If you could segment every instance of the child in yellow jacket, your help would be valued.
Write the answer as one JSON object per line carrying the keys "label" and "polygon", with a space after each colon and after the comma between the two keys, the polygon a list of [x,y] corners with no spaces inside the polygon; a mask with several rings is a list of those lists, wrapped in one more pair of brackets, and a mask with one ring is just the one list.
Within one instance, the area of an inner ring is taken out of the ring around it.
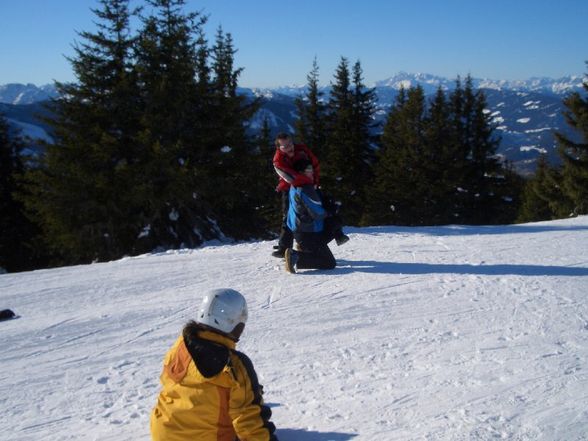
{"label": "child in yellow jacket", "polygon": [[262,393],[253,365],[246,355],[234,349],[247,321],[247,306],[244,297],[233,289],[219,289],[209,293],[204,298],[196,320],[187,324],[181,335],[165,356],[161,379],[162,389],[151,415],[151,433],[153,441],[277,441],[274,424],[270,422],[271,410],[263,404]]}

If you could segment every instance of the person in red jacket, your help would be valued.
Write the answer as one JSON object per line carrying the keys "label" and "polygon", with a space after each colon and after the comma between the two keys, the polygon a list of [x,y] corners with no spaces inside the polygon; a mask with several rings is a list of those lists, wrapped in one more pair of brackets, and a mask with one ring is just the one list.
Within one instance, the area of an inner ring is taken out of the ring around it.
{"label": "person in red jacket", "polygon": [[[293,234],[287,224],[287,216],[289,205],[289,190],[292,183],[296,180],[298,185],[309,184],[319,187],[320,171],[320,164],[317,158],[305,144],[295,144],[289,134],[285,133],[279,133],[276,137],[275,142],[276,150],[273,159],[274,168],[279,177],[279,181],[276,189],[281,195],[282,217],[282,222],[279,240],[275,250],[272,254],[275,257],[284,257],[285,250],[293,247]],[[294,163],[304,159],[310,161],[313,169],[313,177],[308,177],[293,168]]]}

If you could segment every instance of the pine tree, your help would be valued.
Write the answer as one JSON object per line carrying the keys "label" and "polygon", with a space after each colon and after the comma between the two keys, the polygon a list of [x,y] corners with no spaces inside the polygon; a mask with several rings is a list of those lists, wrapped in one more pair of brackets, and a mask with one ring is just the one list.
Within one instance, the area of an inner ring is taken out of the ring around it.
{"label": "pine tree", "polygon": [[271,230],[281,223],[282,219],[280,205],[281,200],[275,189],[276,178],[272,160],[275,149],[268,119],[264,118],[261,129],[255,140],[256,147],[254,151],[253,161],[251,165],[251,170],[255,176],[250,186],[250,190],[252,194],[256,195],[255,207],[257,222],[263,226],[264,233]]}
{"label": "pine tree", "polygon": [[132,192],[137,174],[136,168],[137,156],[135,137],[138,125],[138,112],[139,106],[131,52],[134,41],[129,32],[129,12],[127,0],[100,0],[101,9],[92,10],[98,18],[96,33],[84,32],[79,33],[84,42],[75,45],[75,56],[69,59],[78,83],[56,83],[61,96],[51,106],[55,117],[48,122],[54,127],[55,145],[46,145],[46,155],[40,158],[35,168],[28,173],[28,188],[27,207],[41,226],[47,246],[57,255],[62,255],[65,262],[85,262],[95,259],[106,259],[116,257],[130,251],[139,231],[138,213],[141,208]]}
{"label": "pine tree", "polygon": [[146,0],[155,9],[153,14],[142,18],[143,26],[140,32],[137,48],[137,67],[143,107],[142,128],[139,140],[145,154],[144,168],[146,180],[141,190],[146,209],[143,239],[147,248],[158,246],[168,247],[195,246],[209,239],[224,235],[218,226],[218,216],[214,213],[207,191],[215,183],[209,182],[209,171],[212,161],[209,157],[213,134],[216,128],[215,115],[211,110],[213,105],[211,78],[211,70],[208,64],[209,49],[202,29],[208,18],[197,12],[184,12],[185,0]]}
{"label": "pine tree", "polygon": [[370,190],[366,223],[388,223],[408,225],[422,225],[458,222],[471,223],[513,221],[516,215],[520,182],[516,174],[502,166],[495,154],[498,141],[493,135],[493,129],[488,118],[484,94],[473,90],[471,78],[467,77],[464,89],[459,79],[449,99],[440,88],[427,107],[422,88],[418,86],[407,91],[401,90],[389,114],[383,133],[375,171],[374,183]]}
{"label": "pine tree", "polygon": [[552,201],[561,200],[562,196],[559,185],[554,185],[555,181],[560,179],[557,175],[557,171],[551,168],[545,155],[541,155],[537,162],[537,167],[534,176],[526,181],[523,190],[521,207],[517,217],[517,222],[527,222],[549,220],[556,218],[557,207],[554,206]]}
{"label": "pine tree", "polygon": [[466,80],[466,87],[465,92],[467,101],[472,97],[471,117],[467,118],[471,128],[471,138],[469,139],[472,170],[470,193],[474,196],[472,223],[495,222],[495,217],[501,210],[500,205],[502,201],[498,196],[498,190],[505,177],[499,160],[496,154],[500,141],[494,134],[490,114],[487,110],[485,95],[482,91],[474,92],[471,78],[469,75]]}
{"label": "pine tree", "polygon": [[369,193],[369,213],[366,217],[366,223],[379,224],[422,225],[430,222],[431,186],[429,180],[425,159],[428,154],[425,135],[426,129],[426,105],[423,88],[418,86],[407,90],[401,89],[388,115],[381,140],[381,147],[378,153],[378,161],[375,168],[375,179]]}
{"label": "pine tree", "polygon": [[467,112],[465,108],[465,98],[461,78],[458,76],[455,82],[455,87],[448,97],[448,107],[451,135],[448,146],[449,156],[453,159],[449,165],[450,170],[446,184],[449,190],[449,194],[450,204],[447,208],[453,219],[449,222],[463,223],[467,223],[466,214],[466,208],[469,190],[466,188],[469,181],[468,170],[468,165],[470,156],[469,145],[467,141],[466,130],[468,130],[464,116]]}
{"label": "pine tree", "polygon": [[17,204],[14,197],[16,189],[15,175],[22,172],[23,167],[20,158],[20,153],[21,147],[17,140],[11,139],[9,135],[9,127],[4,115],[0,114],[0,273],[4,270],[12,270],[12,264],[15,259],[14,250],[18,247],[18,243],[23,239],[18,231],[19,214],[23,211]]}
{"label": "pine tree", "polygon": [[[573,140],[560,133],[556,133],[556,137],[559,144],[559,154],[563,162],[562,177],[562,190],[569,204],[560,204],[559,212],[563,215],[571,215],[588,214],[588,98],[576,92],[566,97],[563,102],[566,108],[564,115],[569,126],[576,132],[577,136]],[[584,90],[588,93],[588,77],[583,83]]]}
{"label": "pine tree", "polygon": [[488,219],[487,223],[496,224],[510,224],[515,222],[521,209],[525,184],[525,178],[518,173],[510,161],[504,161],[501,165],[500,171],[493,178],[494,181],[492,191],[493,191],[494,205],[490,207],[493,210],[492,217]]}
{"label": "pine tree", "polygon": [[212,159],[211,166],[208,171],[209,182],[213,184],[206,193],[219,218],[219,224],[225,233],[235,238],[242,239],[267,233],[266,223],[261,220],[259,212],[256,208],[265,203],[267,195],[258,182],[262,166],[255,142],[246,133],[247,124],[259,107],[259,99],[248,102],[245,96],[237,94],[238,79],[243,69],[234,67],[234,57],[236,50],[230,33],[225,34],[220,27],[217,32],[215,44],[212,49],[212,105],[210,112],[214,122],[207,154]]}
{"label": "pine tree", "polygon": [[367,182],[371,181],[372,175],[372,171],[375,155],[374,146],[376,138],[373,133],[377,126],[374,118],[376,111],[376,103],[377,99],[375,89],[366,87],[363,81],[363,71],[360,63],[358,60],[354,65],[352,70],[353,96],[353,125],[352,136],[354,143],[354,155],[353,162],[357,164],[354,173],[355,181],[354,186],[360,199],[363,199],[363,190]]}
{"label": "pine tree", "polygon": [[455,222],[459,212],[458,208],[455,203],[456,199],[459,195],[460,175],[463,169],[465,160],[457,141],[457,131],[453,124],[450,104],[443,89],[439,88],[431,101],[425,124],[425,142],[427,146],[427,157],[423,158],[430,189],[430,204],[428,212],[432,224],[443,224]]}
{"label": "pine tree", "polygon": [[358,225],[362,218],[365,203],[363,198],[364,190],[371,172],[372,146],[372,138],[370,131],[373,123],[375,91],[366,88],[363,84],[361,65],[358,61],[353,68],[353,79],[349,70],[349,63],[346,58],[342,57],[337,69],[328,104],[327,147],[326,163],[323,167],[327,191],[333,194],[336,199],[342,203],[345,223]]}
{"label": "pine tree", "polygon": [[486,110],[486,100],[483,92],[474,90],[471,77],[467,76],[464,89],[461,88],[459,78],[452,98],[454,126],[458,137],[458,147],[462,154],[461,158],[465,158],[463,173],[459,173],[463,180],[459,186],[458,211],[462,222],[475,224],[490,223],[503,211],[507,209],[509,203],[509,199],[502,199],[499,195],[504,193],[503,187],[509,186],[496,153],[500,140],[495,136],[489,113]]}
{"label": "pine tree", "polygon": [[399,138],[400,115],[406,102],[406,90],[401,87],[388,113],[380,140],[380,146],[376,153],[376,163],[374,169],[374,179],[371,185],[367,187],[366,210],[363,216],[362,223],[369,225],[382,225],[394,223],[396,207],[394,198],[390,197],[389,193],[390,189],[394,188],[394,180],[393,176],[396,172],[398,160],[399,146],[396,142]]}
{"label": "pine tree", "polygon": [[19,133],[11,130],[4,115],[0,114],[0,270],[13,271],[31,270],[37,265],[43,263],[43,258],[41,250],[34,246],[38,231],[35,225],[30,222],[25,215],[24,206],[20,200],[19,195],[22,191],[19,184],[25,171],[25,160],[23,156],[24,142]]}
{"label": "pine tree", "polygon": [[311,72],[307,76],[307,91],[305,96],[296,98],[295,102],[298,114],[298,118],[296,121],[296,137],[298,141],[303,143],[310,147],[314,154],[320,159],[326,156],[325,152],[326,136],[326,106],[323,101],[323,93],[319,88],[319,66],[315,56]]}
{"label": "pine tree", "polygon": [[352,142],[350,135],[352,127],[353,115],[353,99],[350,87],[350,80],[349,63],[347,59],[342,57],[335,73],[335,81],[332,86],[328,104],[327,135],[325,157],[321,159],[322,163],[321,170],[321,182],[330,194],[345,205],[345,222],[354,223],[348,213],[349,209],[348,203],[353,189],[347,168],[350,163],[349,158],[353,149]]}

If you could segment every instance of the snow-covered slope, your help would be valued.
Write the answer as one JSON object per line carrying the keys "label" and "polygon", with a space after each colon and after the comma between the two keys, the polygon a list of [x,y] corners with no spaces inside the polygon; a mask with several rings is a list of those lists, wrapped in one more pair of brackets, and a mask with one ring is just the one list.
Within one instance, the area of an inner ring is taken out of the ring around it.
{"label": "snow-covered slope", "polygon": [[272,242],[222,245],[129,258],[113,262],[0,276],[0,308],[10,307],[22,317],[0,324],[0,439],[5,440],[148,440],[148,417],[158,392],[162,358],[186,321],[193,318],[202,293],[211,288],[226,286],[242,291],[250,303],[250,320],[240,346],[254,361],[282,441],[467,440],[588,440],[588,216],[561,221],[500,227],[377,228],[349,229],[351,242],[333,250],[340,266],[332,271],[305,271],[293,276],[284,272],[281,262],[269,256]]}

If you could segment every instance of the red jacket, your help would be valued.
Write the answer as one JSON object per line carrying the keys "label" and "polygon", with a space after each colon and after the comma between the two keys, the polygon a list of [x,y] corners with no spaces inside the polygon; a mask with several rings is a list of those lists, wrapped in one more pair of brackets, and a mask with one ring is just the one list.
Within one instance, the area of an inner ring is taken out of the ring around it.
{"label": "red jacket", "polygon": [[[320,164],[317,158],[305,144],[294,144],[294,154],[291,158],[277,147],[273,160],[274,168],[279,177],[279,182],[276,190],[285,192],[289,190],[291,184],[296,180],[298,185],[309,184],[319,185]],[[293,168],[293,164],[297,161],[302,159],[306,159],[311,161],[314,171],[314,182],[301,173],[296,172]]]}

